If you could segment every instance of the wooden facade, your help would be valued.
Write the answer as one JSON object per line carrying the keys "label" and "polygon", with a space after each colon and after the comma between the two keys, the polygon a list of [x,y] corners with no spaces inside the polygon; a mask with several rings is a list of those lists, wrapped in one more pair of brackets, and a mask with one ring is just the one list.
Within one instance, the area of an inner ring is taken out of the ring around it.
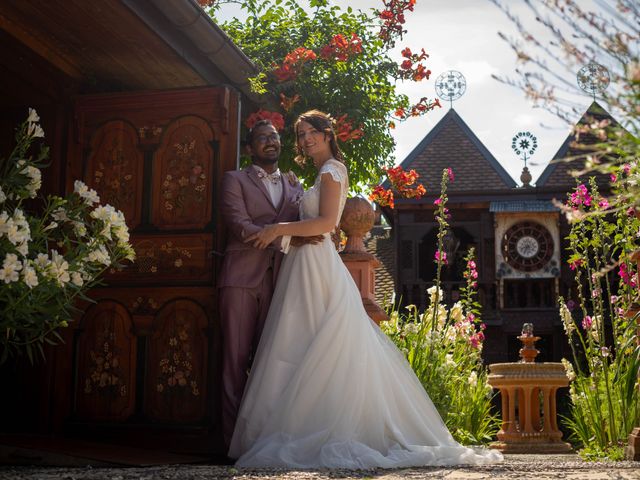
{"label": "wooden facade", "polygon": [[104,440],[214,455],[221,452],[219,385],[220,334],[216,309],[217,254],[224,249],[217,199],[223,171],[237,168],[241,106],[253,102],[247,79],[255,68],[192,0],[178,0],[174,2],[122,0],[103,2],[78,0],[41,2],[27,0],[0,4],[0,86],[4,93],[0,101],[0,148],[7,152],[15,126],[26,117],[28,107],[37,108],[45,134],[45,143],[51,147],[51,166],[43,172],[43,191],[56,194],[72,191],[74,179],[80,179],[97,191],[103,204],[110,204],[124,212],[138,260],[122,270],[107,272],[104,285],[89,294],[96,303],[82,304],[76,320],[63,333],[65,344],[46,348],[46,362],[31,366],[22,358],[0,368],[0,380],[9,387],[1,401],[0,433],[70,434],[93,440]]}
{"label": "wooden facade", "polygon": [[[433,285],[436,267],[434,260],[438,227],[434,214],[443,169],[451,167],[456,178],[448,185],[447,194],[451,228],[443,241],[449,262],[442,270],[442,281],[446,301],[450,304],[458,300],[463,285],[464,257],[470,247],[474,247],[477,255],[479,300],[482,306],[482,318],[487,326],[483,355],[486,363],[517,361],[520,343],[516,338],[520,333],[523,323],[533,323],[536,334],[542,338],[537,345],[541,361],[557,361],[570,355],[558,311],[557,297],[577,300],[573,275],[566,263],[566,238],[571,227],[553,204],[553,198],[563,201],[576,184],[569,172],[577,166],[564,162],[550,162],[534,186],[519,187],[452,108],[417,146],[402,163],[403,168],[417,170],[429,194],[420,200],[397,199],[395,210],[383,209],[392,227],[395,257],[390,263],[394,272],[396,297],[404,304],[414,304],[424,309],[428,300],[426,289]],[[518,258],[517,243],[523,237],[534,238],[536,251],[530,258]],[[581,121],[588,121],[588,117],[603,118],[608,115],[595,101]],[[552,160],[585,153],[569,151],[572,140],[570,136]],[[603,192],[608,188],[608,176],[597,176]]]}

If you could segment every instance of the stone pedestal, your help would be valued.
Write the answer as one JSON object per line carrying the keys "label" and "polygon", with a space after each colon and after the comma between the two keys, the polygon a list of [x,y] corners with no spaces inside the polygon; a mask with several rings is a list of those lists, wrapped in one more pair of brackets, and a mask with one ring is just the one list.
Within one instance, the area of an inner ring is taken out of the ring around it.
{"label": "stone pedestal", "polygon": [[[637,426],[628,437],[628,444],[626,448],[626,458],[629,460],[640,461],[640,426]],[[640,344],[640,304],[635,304],[626,312],[627,318],[635,318],[637,323],[637,340]],[[631,256],[631,260],[635,262],[640,266],[640,250],[636,250]],[[638,375],[640,382],[640,369]]]}
{"label": "stone pedestal", "polygon": [[382,308],[375,301],[375,270],[380,264],[377,258],[365,250],[363,240],[364,235],[371,230],[374,224],[375,216],[373,209],[366,199],[356,197],[347,199],[340,222],[340,227],[347,236],[346,245],[341,257],[359,289],[365,309],[370,317],[378,324],[382,321],[389,319]]}
{"label": "stone pedestal", "polygon": [[634,461],[640,461],[640,427],[636,427],[629,436],[628,440],[628,444],[626,450],[626,459]]}
{"label": "stone pedestal", "polygon": [[377,258],[373,255],[367,252],[360,252],[352,253],[344,252],[340,254],[343,261],[353,278],[360,291],[365,309],[370,317],[378,324],[382,321],[388,320],[388,317],[384,310],[376,303],[375,296],[375,270],[380,264]]}

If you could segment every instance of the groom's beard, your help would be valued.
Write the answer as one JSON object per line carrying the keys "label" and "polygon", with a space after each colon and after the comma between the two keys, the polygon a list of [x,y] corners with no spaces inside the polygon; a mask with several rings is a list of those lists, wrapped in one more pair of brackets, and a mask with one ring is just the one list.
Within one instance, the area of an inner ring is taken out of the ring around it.
{"label": "groom's beard", "polygon": [[252,159],[252,163],[253,163],[263,168],[266,167],[271,167],[275,165],[277,166],[278,160],[279,160],[278,156],[274,157],[262,157],[254,156]]}
{"label": "groom's beard", "polygon": [[257,158],[258,162],[256,163],[259,163],[267,165],[271,165],[277,163],[279,159],[278,157],[271,158],[269,157],[264,157],[260,158]]}

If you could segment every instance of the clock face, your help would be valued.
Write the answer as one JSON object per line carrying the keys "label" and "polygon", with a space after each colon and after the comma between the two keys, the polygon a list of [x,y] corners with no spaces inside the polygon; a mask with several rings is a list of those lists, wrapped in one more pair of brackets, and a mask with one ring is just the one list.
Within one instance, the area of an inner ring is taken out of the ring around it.
{"label": "clock face", "polygon": [[521,257],[526,258],[531,258],[535,256],[539,250],[539,243],[534,237],[530,236],[522,236],[516,243],[516,248],[517,252]]}
{"label": "clock face", "polygon": [[505,233],[502,240],[502,254],[508,264],[519,271],[530,272],[542,269],[549,261],[553,254],[554,246],[552,237],[548,230],[543,226],[535,222],[525,221],[514,224]]}

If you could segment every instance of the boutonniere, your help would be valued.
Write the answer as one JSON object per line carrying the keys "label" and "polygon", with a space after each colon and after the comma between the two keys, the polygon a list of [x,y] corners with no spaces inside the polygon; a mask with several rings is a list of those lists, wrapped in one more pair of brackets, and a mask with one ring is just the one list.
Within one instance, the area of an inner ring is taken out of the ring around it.
{"label": "boutonniere", "polygon": [[302,199],[304,192],[300,191],[299,191],[295,193],[291,200],[292,203],[296,205],[299,205]]}
{"label": "boutonniere", "polygon": [[288,181],[291,186],[296,186],[300,183],[297,177],[294,172],[290,170],[285,175]]}

